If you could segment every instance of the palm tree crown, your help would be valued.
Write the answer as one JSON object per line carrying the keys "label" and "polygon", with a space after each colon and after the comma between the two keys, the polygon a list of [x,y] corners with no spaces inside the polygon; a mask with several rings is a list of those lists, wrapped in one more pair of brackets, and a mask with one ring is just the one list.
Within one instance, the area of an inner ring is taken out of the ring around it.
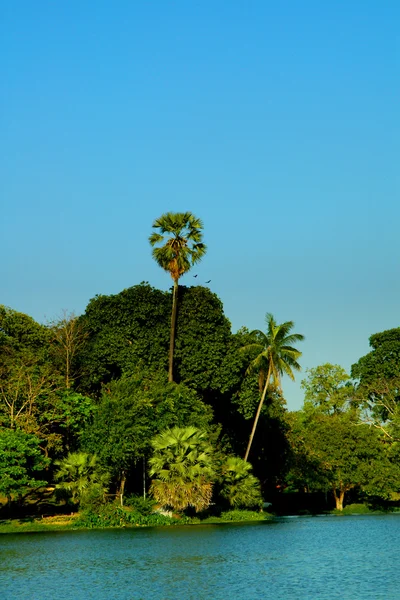
{"label": "palm tree crown", "polygon": [[152,253],[153,257],[161,268],[170,273],[173,280],[176,281],[196,263],[199,262],[206,252],[206,246],[202,241],[202,234],[203,224],[201,220],[193,215],[191,212],[177,213],[168,212],[154,221],[153,226],[159,232],[154,232],[149,236],[149,241],[153,249]]}
{"label": "palm tree crown", "polygon": [[247,460],[262,406],[272,378],[272,384],[278,391],[282,393],[281,379],[284,374],[288,375],[293,381],[295,379],[293,370],[302,370],[298,361],[302,353],[291,345],[304,340],[304,336],[300,334],[290,333],[294,325],[294,321],[288,321],[278,326],[271,313],[266,313],[266,319],[267,329],[266,333],[259,330],[254,330],[251,334],[255,337],[255,342],[244,346],[241,350],[247,353],[257,352],[256,356],[250,363],[247,372],[258,372],[259,376],[259,387],[262,394],[256,415],[245,456],[245,460]]}

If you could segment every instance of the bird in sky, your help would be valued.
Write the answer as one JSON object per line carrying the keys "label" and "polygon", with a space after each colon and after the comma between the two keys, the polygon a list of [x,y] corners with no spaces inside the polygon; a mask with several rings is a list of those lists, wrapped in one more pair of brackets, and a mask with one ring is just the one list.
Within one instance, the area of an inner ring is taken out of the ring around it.
{"label": "bird in sky", "polygon": [[212,281],[210,280],[209,280],[204,283],[210,283]]}
{"label": "bird in sky", "polygon": [[192,276],[194,277],[195,278],[199,275],[197,274]]}

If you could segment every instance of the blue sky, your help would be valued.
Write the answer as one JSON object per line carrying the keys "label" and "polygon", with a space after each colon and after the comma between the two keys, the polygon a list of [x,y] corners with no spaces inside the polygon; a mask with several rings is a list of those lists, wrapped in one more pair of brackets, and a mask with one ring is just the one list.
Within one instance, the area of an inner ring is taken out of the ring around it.
{"label": "blue sky", "polygon": [[[197,270],[199,283],[211,279],[210,288],[220,296],[233,327],[263,328],[265,312],[272,312],[278,321],[295,320],[295,330],[304,334],[302,365],[304,369],[330,361],[348,368],[368,351],[368,337],[372,333],[400,325],[399,228],[400,89],[398,28],[400,5],[397,1],[246,0],[70,2],[0,0],[0,119],[1,287],[0,302],[42,321],[56,316],[64,308],[81,313],[93,295],[114,293],[145,280],[164,290],[171,286],[167,275],[154,264],[147,240],[153,220],[166,211],[191,211],[203,219],[208,253]],[[298,381],[283,385],[290,409],[299,408],[303,400]],[[181,283],[192,284],[189,274]]]}

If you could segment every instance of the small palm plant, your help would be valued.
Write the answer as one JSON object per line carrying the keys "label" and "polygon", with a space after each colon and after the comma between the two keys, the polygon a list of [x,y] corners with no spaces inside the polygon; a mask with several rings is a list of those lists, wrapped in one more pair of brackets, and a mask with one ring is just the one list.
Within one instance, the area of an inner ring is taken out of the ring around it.
{"label": "small palm plant", "polygon": [[181,511],[190,506],[194,507],[196,511],[204,510],[209,506],[212,494],[213,482],[215,476],[213,462],[213,450],[206,438],[206,434],[194,427],[183,428],[175,427],[165,431],[154,437],[151,443],[155,453],[150,460],[150,476],[156,477],[152,480],[150,491],[154,497],[162,506]]}
{"label": "small palm plant", "polygon": [[66,458],[54,462],[59,468],[55,475],[55,479],[59,481],[55,488],[68,495],[74,504],[79,504],[84,503],[93,498],[104,498],[109,481],[109,474],[105,473],[99,466],[96,455],[92,455],[82,452],[70,453]]}
{"label": "small palm plant", "polygon": [[152,233],[148,239],[153,248],[152,255],[159,266],[169,273],[173,281],[173,299],[170,334],[169,363],[169,370],[168,374],[169,382],[173,382],[173,361],[178,298],[178,286],[180,277],[190,270],[193,265],[201,260],[206,252],[206,247],[202,240],[202,234],[203,222],[190,212],[180,213],[173,213],[169,212],[154,221],[153,228],[159,230]]}
{"label": "small palm plant", "polygon": [[255,339],[254,343],[248,344],[241,349],[242,352],[250,353],[257,352],[256,357],[251,361],[247,373],[257,372],[259,377],[259,386],[262,393],[249,440],[244,460],[247,461],[260,414],[268,390],[270,386],[282,393],[281,379],[283,374],[287,375],[293,380],[295,379],[293,370],[301,370],[298,358],[303,354],[291,345],[305,339],[302,334],[290,333],[294,325],[294,321],[288,321],[280,325],[277,324],[272,314],[267,313],[266,318],[267,329],[266,334],[258,329],[251,332]]}
{"label": "small palm plant", "polygon": [[251,464],[238,457],[232,456],[228,456],[223,463],[221,469],[222,482],[220,495],[226,499],[233,508],[248,508],[261,507],[263,502],[261,492],[259,480],[250,472],[252,468]]}

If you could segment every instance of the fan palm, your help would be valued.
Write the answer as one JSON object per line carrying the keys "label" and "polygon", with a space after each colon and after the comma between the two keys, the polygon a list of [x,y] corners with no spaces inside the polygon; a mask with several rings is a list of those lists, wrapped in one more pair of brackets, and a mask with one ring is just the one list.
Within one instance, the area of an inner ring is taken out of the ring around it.
{"label": "fan palm", "polygon": [[171,507],[176,510],[183,510],[189,506],[193,506],[198,511],[207,508],[211,500],[212,490],[212,481],[214,477],[213,456],[213,451],[203,432],[194,427],[183,428],[175,427],[165,431],[154,437],[151,443],[155,453],[150,460],[150,475],[155,477],[152,482],[150,490],[154,497],[161,505]]}
{"label": "fan palm", "polygon": [[152,254],[158,265],[170,274],[174,283],[170,336],[168,380],[173,382],[173,362],[178,296],[178,290],[179,278],[188,271],[195,263],[199,262],[206,252],[206,246],[202,242],[202,234],[203,222],[190,212],[180,213],[173,213],[169,212],[154,221],[153,227],[159,231],[150,234],[149,241],[153,249]]}
{"label": "fan palm", "polygon": [[258,352],[257,356],[252,360],[248,368],[247,373],[258,372],[261,397],[257,410],[244,459],[246,462],[248,457],[263,404],[272,379],[272,386],[282,394],[281,379],[284,374],[288,375],[290,379],[295,380],[293,370],[301,370],[298,360],[302,353],[291,345],[304,339],[303,335],[290,332],[294,326],[294,321],[288,321],[280,325],[277,324],[272,314],[266,313],[267,330],[265,333],[257,329],[250,333],[255,337],[255,342],[244,346],[241,350],[247,353]]}
{"label": "fan palm", "polygon": [[96,455],[92,455],[81,452],[70,453],[65,459],[55,461],[55,465],[59,467],[55,475],[55,479],[60,481],[55,488],[65,491],[69,495],[74,503],[78,503],[85,499],[89,494],[95,491],[103,495],[106,491],[109,480],[109,475],[100,469]]}
{"label": "fan palm", "polygon": [[251,473],[252,467],[249,463],[238,457],[232,456],[227,456],[221,467],[222,485],[221,496],[226,499],[233,508],[250,508],[262,505],[262,498],[259,480]]}

